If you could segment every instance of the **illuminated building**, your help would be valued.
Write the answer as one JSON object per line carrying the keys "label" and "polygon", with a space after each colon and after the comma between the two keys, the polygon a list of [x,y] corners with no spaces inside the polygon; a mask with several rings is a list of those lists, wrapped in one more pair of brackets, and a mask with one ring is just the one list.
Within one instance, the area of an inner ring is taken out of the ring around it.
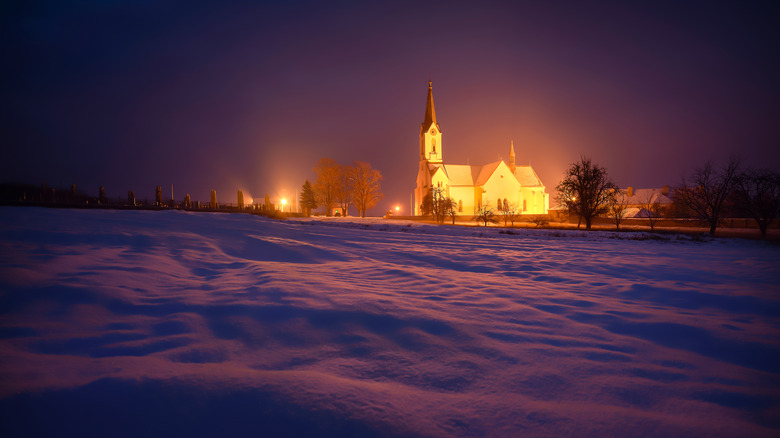
{"label": "illuminated building", "polygon": [[443,189],[445,196],[452,198],[457,204],[459,215],[474,215],[480,205],[487,203],[496,210],[506,205],[515,207],[521,214],[546,214],[549,208],[549,194],[545,193],[545,187],[530,165],[516,165],[514,146],[510,143],[509,164],[502,160],[482,165],[464,165],[444,164],[443,157],[442,132],[436,120],[432,90],[432,84],[429,80],[429,85],[425,115],[420,132],[419,166],[414,198],[415,202],[414,215],[420,215],[423,198],[433,186]]}

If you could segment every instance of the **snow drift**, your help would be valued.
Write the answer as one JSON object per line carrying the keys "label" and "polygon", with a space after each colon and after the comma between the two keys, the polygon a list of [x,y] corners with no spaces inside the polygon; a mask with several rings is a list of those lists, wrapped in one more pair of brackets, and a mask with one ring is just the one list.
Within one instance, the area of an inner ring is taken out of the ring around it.
{"label": "snow drift", "polygon": [[780,248],[761,242],[726,240],[653,239],[648,235],[520,230],[504,235],[497,229],[434,226],[381,220],[270,220],[247,215],[140,211],[92,211],[2,207],[0,213],[0,430],[3,436],[172,436],[778,436],[780,429]]}

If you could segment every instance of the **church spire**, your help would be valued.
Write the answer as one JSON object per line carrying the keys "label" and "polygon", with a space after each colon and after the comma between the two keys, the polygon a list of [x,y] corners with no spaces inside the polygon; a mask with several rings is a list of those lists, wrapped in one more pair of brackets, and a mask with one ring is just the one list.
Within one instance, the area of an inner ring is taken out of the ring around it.
{"label": "church spire", "polygon": [[513,141],[510,141],[510,147],[509,162],[509,166],[512,172],[514,173],[516,168],[516,157],[513,145]]}
{"label": "church spire", "polygon": [[435,111],[433,99],[432,88],[432,81],[429,80],[429,85],[427,99],[426,109],[424,121],[422,125],[422,129],[425,130],[429,128],[433,123],[438,130],[438,124],[436,121]]}
{"label": "church spire", "polygon": [[425,117],[420,130],[420,159],[423,161],[428,161],[432,163],[442,163],[442,136],[436,118],[433,100],[432,85],[432,81],[429,80],[429,84],[428,91]]}

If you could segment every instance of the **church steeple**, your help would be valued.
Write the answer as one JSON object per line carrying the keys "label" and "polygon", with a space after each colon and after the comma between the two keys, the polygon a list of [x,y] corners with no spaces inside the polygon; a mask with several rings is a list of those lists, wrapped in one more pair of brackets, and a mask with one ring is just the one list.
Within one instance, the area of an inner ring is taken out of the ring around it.
{"label": "church steeple", "polygon": [[439,126],[436,119],[432,90],[432,81],[429,80],[425,117],[420,129],[420,159],[428,161],[432,163],[442,163],[442,151],[441,134]]}
{"label": "church steeple", "polygon": [[516,167],[516,157],[513,145],[513,141],[510,141],[510,145],[509,164],[510,169],[514,174]]}
{"label": "church steeple", "polygon": [[432,90],[432,81],[429,80],[429,86],[428,91],[426,108],[424,120],[422,124],[421,130],[424,131],[430,128],[433,123],[438,130],[438,123],[436,122],[436,118]]}

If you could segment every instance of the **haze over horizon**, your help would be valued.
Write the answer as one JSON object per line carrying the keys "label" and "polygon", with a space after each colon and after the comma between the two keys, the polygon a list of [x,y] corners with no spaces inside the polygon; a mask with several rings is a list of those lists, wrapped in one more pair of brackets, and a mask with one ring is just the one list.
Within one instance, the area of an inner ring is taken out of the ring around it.
{"label": "haze over horizon", "polygon": [[0,45],[6,65],[0,74],[5,102],[1,124],[6,153],[0,169],[2,180],[65,187],[72,184],[93,195],[102,184],[110,197],[124,196],[131,188],[139,199],[153,198],[155,186],[174,187],[174,197],[205,201],[213,187],[222,202],[234,202],[237,188],[254,198],[294,196],[319,159],[327,156],[343,164],[364,160],[382,172],[385,197],[370,214],[379,215],[396,204],[407,210],[417,171],[419,126],[423,118],[428,81],[432,79],[445,162],[482,164],[508,157],[510,141],[514,141],[518,164],[531,164],[551,193],[568,165],[584,154],[605,167],[619,186],[656,187],[680,183],[681,176],[709,160],[721,161],[737,155],[749,166],[779,168],[780,106],[777,8],[771,3],[690,2],[685,4],[527,4],[523,2],[437,3],[287,2],[271,5],[253,2],[136,2],[19,2],[3,7]]}

